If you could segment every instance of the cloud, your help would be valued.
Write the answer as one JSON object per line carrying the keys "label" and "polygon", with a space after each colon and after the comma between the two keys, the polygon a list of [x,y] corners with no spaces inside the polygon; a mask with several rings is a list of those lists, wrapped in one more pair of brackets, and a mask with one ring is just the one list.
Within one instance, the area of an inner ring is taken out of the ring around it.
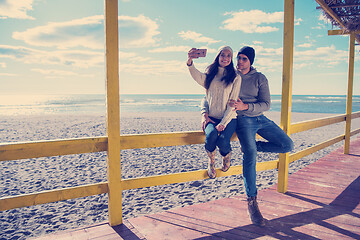
{"label": "cloud", "polygon": [[0,62],[0,67],[5,68],[6,68],[6,63],[2,62]]}
{"label": "cloud", "polygon": [[300,24],[303,20],[300,18],[296,19],[295,17],[294,22],[295,27],[296,26],[300,25]]}
{"label": "cloud", "polygon": [[63,22],[50,22],[46,25],[28,29],[23,32],[13,32],[13,38],[17,40],[22,40],[28,44],[34,46],[56,47],[60,49],[64,49],[81,46],[93,49],[101,49],[104,45],[104,40],[103,16],[100,15]]}
{"label": "cloud", "polygon": [[[324,47],[319,47],[315,49],[303,51],[295,51],[294,54],[294,58],[297,62],[301,62],[301,61],[317,63],[317,64],[321,63],[323,68],[324,67],[333,67],[333,65],[336,65],[347,61],[348,56],[348,52],[343,50],[337,50],[334,45],[330,45],[332,46]],[[336,56],[336,58],[333,57]]]}
{"label": "cloud", "polygon": [[262,46],[254,46],[254,48],[256,51],[256,55],[263,56],[281,56],[281,58],[283,53],[283,49],[282,47],[276,48],[265,48]]}
{"label": "cloud", "polygon": [[27,15],[27,11],[32,10],[32,8],[33,0],[0,0],[0,19],[14,18],[21,19],[35,19],[32,17]]}
{"label": "cloud", "polygon": [[312,44],[310,43],[302,43],[304,44],[297,45],[297,47],[306,48],[308,48],[312,46]]}
{"label": "cloud", "polygon": [[152,53],[156,53],[173,52],[188,52],[191,47],[189,46],[167,46],[169,47],[157,48],[154,49],[148,51]]}
{"label": "cloud", "polygon": [[[185,58],[183,61],[175,60],[155,60],[149,57],[143,58],[137,54],[132,52],[125,52],[121,51],[120,54],[120,62],[119,67],[121,73],[127,73],[144,76],[153,75],[159,76],[168,75],[176,75],[180,73],[189,73],[185,64]],[[210,64],[206,63],[197,64],[197,66],[200,70]],[[187,48],[186,52],[189,50]]]}
{"label": "cloud", "polygon": [[[193,47],[187,46],[167,46],[169,47],[156,48],[148,51],[148,52],[153,53],[160,53],[177,52],[181,52],[186,53]],[[207,52],[210,53],[217,53],[218,50],[213,48],[210,48],[206,46],[200,46],[197,48],[203,48],[207,49]]]}
{"label": "cloud", "polygon": [[40,74],[46,75],[46,78],[52,78],[67,77],[71,76],[84,77],[92,77],[95,75],[91,74],[80,74],[76,72],[60,70],[52,69],[44,69],[34,68],[30,71],[41,73]]}
{"label": "cloud", "polygon": [[257,68],[266,75],[266,72],[278,72],[282,70],[282,58],[278,56],[276,56],[271,58],[267,57],[257,57],[254,62],[254,66]]}
{"label": "cloud", "polygon": [[138,47],[145,47],[156,46],[158,41],[155,36],[161,33],[158,31],[158,24],[154,21],[149,18],[142,15],[136,17],[124,16],[119,16],[119,25],[120,39],[121,39],[120,43],[121,47],[125,48]]}
{"label": "cloud", "polygon": [[13,77],[18,76],[18,74],[8,73],[0,73],[0,76]]}
{"label": "cloud", "polygon": [[[319,47],[314,49],[301,51],[300,52],[299,48],[294,51],[294,69],[302,69],[306,67],[312,68],[321,65],[321,67],[332,68],[342,63],[347,61],[348,56],[348,52],[343,50],[337,50],[335,46],[331,45],[326,47]],[[282,71],[283,57],[283,48],[265,48],[262,46],[258,45],[254,47],[256,51],[256,57],[253,65],[263,72],[275,72]],[[333,57],[336,56],[336,58]]]}
{"label": "cloud", "polygon": [[[133,74],[142,75],[146,76],[149,75],[161,75],[166,74],[175,75],[180,73],[184,73],[186,69],[185,61],[171,60],[154,60],[149,62],[143,63],[128,63],[120,64],[120,72],[125,72]],[[180,66],[184,66],[184,67],[178,67]]]}
{"label": "cloud", "polygon": [[223,22],[223,29],[235,31],[239,30],[248,33],[265,33],[277,31],[280,29],[276,27],[269,26],[269,24],[276,23],[283,23],[283,12],[266,13],[260,10],[252,10],[250,11],[245,11],[225,13],[224,16],[231,16]]}
{"label": "cloud", "polygon": [[211,44],[220,42],[220,40],[215,40],[211,38],[203,36],[202,34],[191,31],[182,31],[178,33],[179,36],[185,40],[191,40],[197,43],[204,43]]}
{"label": "cloud", "polygon": [[263,72],[278,72],[282,70],[282,54],[283,52],[282,47],[278,48],[265,48],[260,45],[256,45],[258,46],[253,46],[256,52],[256,57],[254,63],[255,67],[257,67]]}
{"label": "cloud", "polygon": [[21,46],[0,45],[0,58],[8,58],[28,64],[58,64],[77,67],[85,68],[97,66],[100,66],[104,64],[104,53],[102,52],[89,51],[85,50],[51,51],[46,51],[38,50]]}
{"label": "cloud", "polygon": [[[23,32],[13,32],[13,38],[17,40],[21,40],[30,45],[34,46],[51,47],[55,47],[59,49],[67,49],[77,47],[83,47],[93,49],[104,49],[104,15],[97,15],[64,22],[49,22],[47,25],[30,28]],[[154,37],[159,34],[157,23],[149,18],[141,15],[136,17],[124,16],[119,16],[119,23],[120,43],[122,48],[133,47],[141,47],[156,46],[157,41]]]}

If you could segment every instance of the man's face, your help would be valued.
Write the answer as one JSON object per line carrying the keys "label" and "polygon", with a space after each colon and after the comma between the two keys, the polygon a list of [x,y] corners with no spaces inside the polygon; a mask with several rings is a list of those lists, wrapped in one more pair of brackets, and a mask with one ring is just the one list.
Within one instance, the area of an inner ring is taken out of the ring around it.
{"label": "man's face", "polygon": [[237,65],[238,70],[244,74],[248,73],[250,71],[250,67],[251,65],[249,60],[247,56],[243,54],[239,54],[238,56]]}

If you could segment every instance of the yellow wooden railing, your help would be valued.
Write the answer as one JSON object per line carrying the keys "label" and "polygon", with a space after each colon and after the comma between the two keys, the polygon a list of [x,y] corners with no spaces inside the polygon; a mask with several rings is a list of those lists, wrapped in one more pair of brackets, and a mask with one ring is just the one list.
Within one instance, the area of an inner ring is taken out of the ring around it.
{"label": "yellow wooden railing", "polygon": [[[122,224],[122,209],[121,192],[124,190],[199,180],[208,178],[206,170],[201,170],[189,172],[130,179],[121,179],[121,166],[120,151],[126,149],[148,148],[170,146],[198,144],[204,144],[204,136],[202,132],[188,132],[134,135],[120,135],[119,87],[118,36],[118,0],[105,0],[106,73],[107,93],[107,136],[101,137],[15,143],[0,143],[0,161],[7,161],[32,158],[107,151],[108,160],[108,181],[100,183],[21,195],[4,197],[0,199],[0,211],[83,197],[105,193],[109,193],[109,222],[112,226]],[[345,139],[345,154],[350,142],[350,136],[360,133],[360,129],[350,131],[352,119],[360,118],[360,112],[351,113],[354,63],[354,49],[355,39],[352,33],[350,38],[349,72],[347,105],[346,114],[336,116],[290,124],[293,52],[294,0],[285,0],[284,11],[283,85],[281,115],[281,121],[280,125],[288,135],[346,121],[345,134],[292,154],[279,154],[279,160],[258,163],[256,167],[257,171],[279,169],[278,186],[278,192],[286,192],[288,167],[289,163],[293,162],[299,159]],[[226,173],[217,168],[217,176],[221,177],[242,174],[242,165],[232,166]],[[231,140],[236,140],[235,135]]]}
{"label": "yellow wooden railing", "polygon": [[[0,161],[6,161],[33,158],[52,156],[107,151],[107,137],[95,137],[93,138],[70,139],[60,140],[17,143],[6,143],[0,144]],[[5,197],[0,199],[0,211],[29,206],[100,194],[104,193],[108,193],[108,182],[101,182],[103,183],[92,184],[68,188],[15,196]],[[147,148],[199,144],[203,144],[204,140],[204,136],[202,132],[196,132],[165,133],[157,134],[125,135],[120,135],[120,150],[128,149]],[[195,171],[131,179],[121,179],[122,190],[126,190],[161,185],[185,182],[189,181],[202,180],[208,178],[206,170]],[[291,134],[297,133],[346,121],[346,114],[336,116],[296,123],[291,125]],[[334,138],[301,151],[289,155],[290,163],[345,139],[345,135],[341,135]],[[220,177],[242,174],[242,165],[232,166],[226,173],[217,168],[217,176]],[[274,160],[267,162],[261,162],[257,164],[257,171],[269,170],[278,168],[279,160]],[[360,118],[360,112],[352,113],[352,119]],[[350,136],[360,133],[360,128],[350,132]],[[236,140],[235,134],[231,140]]]}

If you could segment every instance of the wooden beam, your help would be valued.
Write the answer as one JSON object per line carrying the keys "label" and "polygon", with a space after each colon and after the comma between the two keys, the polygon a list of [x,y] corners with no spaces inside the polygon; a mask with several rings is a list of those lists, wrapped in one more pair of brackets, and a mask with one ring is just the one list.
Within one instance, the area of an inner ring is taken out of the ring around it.
{"label": "wooden beam", "polygon": [[[294,0],[284,0],[284,30],[283,53],[283,66],[282,89],[281,112],[281,117],[280,126],[284,130],[286,134],[290,135],[291,121],[291,109],[292,95],[293,61],[294,39]],[[288,170],[289,162],[289,153],[280,153],[279,156],[278,179],[278,184],[277,191],[283,193],[287,191]]]}
{"label": "wooden beam", "polygon": [[55,140],[51,140],[28,142],[22,142],[12,143],[0,144],[0,161],[24,159],[43,157],[64,155],[85,153],[107,151],[107,137],[95,137],[93,138],[69,139]]}
{"label": "wooden beam", "polygon": [[[107,151],[107,137],[95,137],[93,138],[89,138],[37,141],[32,142],[10,143],[0,144],[0,161],[16,160],[43,157],[94,152]],[[202,131],[187,132],[142,134],[132,135],[132,134],[120,136],[121,150],[129,149],[148,148],[185,145],[199,144],[203,144],[205,137]],[[290,129],[290,134],[296,133],[345,121],[346,119],[346,114],[342,114],[323,118],[305,121],[291,124]],[[360,118],[360,112],[351,113],[352,119]],[[235,132],[230,141],[238,141]],[[257,135],[255,138],[260,139],[261,137]]]}
{"label": "wooden beam", "polygon": [[72,187],[61,189],[57,189],[28,194],[26,194],[15,196],[0,198],[0,211],[10,210],[11,209],[31,206],[48,203],[60,201],[84,197],[106,193],[108,192],[108,186],[106,182],[101,183],[91,184],[74,187]]}
{"label": "wooden beam", "polygon": [[350,32],[344,29],[339,29],[341,30],[328,30],[328,35],[348,35],[352,33],[356,34],[360,34],[360,31],[354,31]]}
{"label": "wooden beam", "polygon": [[118,25],[118,0],[105,0],[105,28],[106,50],[106,87],[107,93],[106,97],[107,101],[107,119],[108,150],[107,154],[108,162],[107,166],[109,193],[109,222],[111,226],[122,224],[122,200],[121,177],[120,139],[120,121],[119,70],[119,58]]}
{"label": "wooden beam", "polygon": [[317,128],[333,124],[343,122],[346,120],[346,115],[344,114],[341,115],[328,117],[319,119],[309,120],[297,123],[292,124],[290,133],[292,134],[301,132],[316,128]]}
{"label": "wooden beam", "polygon": [[[198,170],[196,171],[186,172],[170,174],[166,175],[161,175],[145,177],[130,179],[122,180],[122,186],[123,190],[127,190],[132,189],[148,187],[161,185],[179,183],[200,180],[208,179],[207,170]],[[239,175],[243,173],[243,165],[237,165],[235,166],[231,166],[227,172],[223,172],[220,168],[216,169],[217,177],[223,177],[228,176]],[[274,161],[262,162],[256,164],[256,171],[263,171],[272,169],[276,169],[278,165],[278,160],[272,160]]]}
{"label": "wooden beam", "polygon": [[346,116],[345,133],[344,154],[349,154],[350,144],[351,123],[352,115],[351,117],[352,109],[353,85],[354,73],[354,68],[355,48],[355,36],[354,34],[350,34],[349,45],[348,76],[348,88],[347,97],[346,112]]}
{"label": "wooden beam", "polygon": [[[336,8],[345,8],[356,7],[360,7],[360,4],[336,4],[338,5],[333,5],[329,6],[331,9]],[[321,8],[323,7],[320,6],[316,7],[316,9],[323,9]]]}
{"label": "wooden beam", "polygon": [[313,146],[300,151],[292,154],[290,156],[290,160],[289,162],[291,163],[297,160],[309,155],[318,151],[334,144],[343,140],[344,140],[345,136],[346,135],[341,135],[334,138],[328,140],[319,144]]}

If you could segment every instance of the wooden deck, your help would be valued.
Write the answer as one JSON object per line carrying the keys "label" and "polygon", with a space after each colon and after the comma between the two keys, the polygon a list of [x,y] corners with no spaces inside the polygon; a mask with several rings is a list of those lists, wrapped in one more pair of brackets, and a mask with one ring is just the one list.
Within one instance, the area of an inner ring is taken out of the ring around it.
{"label": "wooden deck", "polygon": [[314,163],[289,176],[288,187],[288,192],[284,194],[278,193],[275,186],[259,192],[259,202],[260,208],[267,221],[266,227],[259,227],[252,225],[247,214],[245,197],[241,196],[223,199],[170,210],[163,212],[126,220],[123,225],[112,227],[105,223],[74,230],[44,236],[37,239],[146,239],[151,240],[172,239],[299,239],[360,239],[360,137],[351,141],[350,155],[342,155],[342,148],[338,149]]}

